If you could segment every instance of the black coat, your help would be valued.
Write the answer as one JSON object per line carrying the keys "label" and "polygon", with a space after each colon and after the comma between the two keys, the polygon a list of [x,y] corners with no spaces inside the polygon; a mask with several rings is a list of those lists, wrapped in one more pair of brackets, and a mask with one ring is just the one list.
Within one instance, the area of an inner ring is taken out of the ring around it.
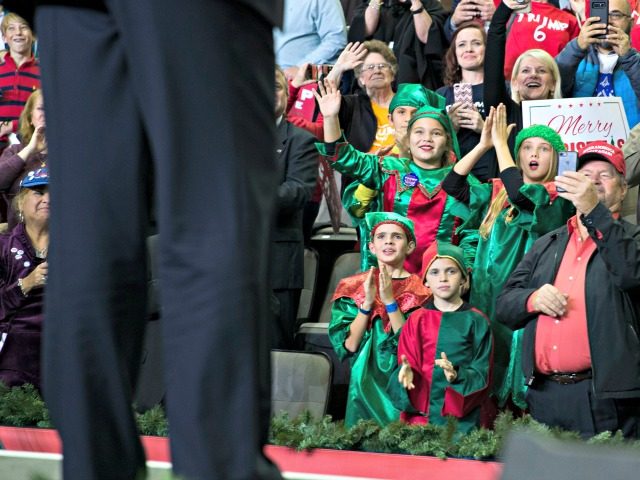
{"label": "black coat", "polygon": [[442,59],[449,44],[444,35],[444,23],[447,13],[438,0],[422,0],[423,6],[432,18],[432,25],[429,31],[428,43],[424,44],[417,38],[413,21],[413,16],[409,10],[411,2],[400,3],[393,1],[384,2],[381,8],[381,16],[378,28],[371,37],[365,37],[365,24],[364,19],[365,11],[369,2],[365,0],[356,11],[348,32],[348,42],[377,39],[387,43],[393,42],[393,50],[398,62],[397,83],[420,83],[427,88],[434,90],[443,85],[442,77],[443,63]]}
{"label": "black coat", "polygon": [[[16,12],[22,16],[33,26],[34,11],[36,5],[44,5],[48,4],[76,6],[86,8],[101,9],[105,9],[104,0],[5,0],[2,2],[6,10]],[[257,11],[270,21],[273,25],[278,26],[282,25],[283,11],[283,0],[239,0],[239,3],[243,3]]]}
{"label": "black coat", "polygon": [[315,185],[318,167],[318,153],[315,147],[315,137],[306,131],[296,127],[284,119],[277,128],[276,139],[276,160],[279,170],[279,184],[277,194],[275,224],[272,238],[271,257],[271,286],[275,289],[295,289],[303,287],[303,266],[304,248],[302,224],[303,207],[310,198]]}
{"label": "black coat", "polygon": [[[592,362],[594,391],[597,396],[612,398],[629,398],[640,397],[640,342],[638,334],[640,330],[640,227],[623,220],[614,220],[607,208],[600,204],[589,214],[583,217],[583,221],[597,247],[587,266],[585,290],[588,334]],[[569,239],[568,228],[564,226],[538,239],[513,272],[497,300],[497,319],[514,330],[524,327],[522,366],[527,381],[534,381],[534,354],[535,336],[538,314],[527,313],[527,300],[532,293],[544,284],[553,284]]]}

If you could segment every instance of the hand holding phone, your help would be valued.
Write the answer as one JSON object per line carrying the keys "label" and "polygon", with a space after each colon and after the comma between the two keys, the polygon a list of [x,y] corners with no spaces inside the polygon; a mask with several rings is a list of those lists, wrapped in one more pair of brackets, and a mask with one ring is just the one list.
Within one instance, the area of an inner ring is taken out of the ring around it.
{"label": "hand holding phone", "polygon": [[453,86],[454,101],[463,105],[473,105],[473,92],[471,83],[455,83]]}
{"label": "hand holding phone", "polygon": [[[578,159],[578,153],[575,151],[562,151],[558,153],[558,166],[557,175],[561,176],[567,171],[577,171]],[[555,189],[559,192],[565,192],[566,190],[560,187],[558,187]]]}
{"label": "hand holding phone", "polygon": [[[589,7],[589,11],[587,13],[587,18],[592,17],[600,17],[599,23],[604,23],[602,24],[608,25],[609,6],[609,0],[589,0],[587,3]],[[605,38],[608,31],[605,34],[597,35],[596,38]]]}

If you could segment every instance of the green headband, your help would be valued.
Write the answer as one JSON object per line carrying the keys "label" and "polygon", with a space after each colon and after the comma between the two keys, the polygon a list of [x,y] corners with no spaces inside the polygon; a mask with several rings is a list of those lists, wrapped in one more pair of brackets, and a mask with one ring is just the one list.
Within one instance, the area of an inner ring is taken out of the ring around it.
{"label": "green headband", "polygon": [[449,117],[444,109],[438,109],[427,105],[415,112],[409,122],[408,129],[411,130],[413,124],[418,120],[424,118],[431,118],[437,120],[444,128],[451,137],[452,147],[456,157],[456,161],[460,159],[460,152],[456,133]]}
{"label": "green headband", "polygon": [[514,150],[514,154],[517,158],[520,147],[523,141],[529,138],[533,138],[535,137],[542,138],[550,144],[556,152],[565,151],[566,149],[563,141],[559,134],[556,131],[549,127],[544,125],[533,125],[520,131],[516,137]]}
{"label": "green headband", "polygon": [[408,83],[399,84],[397,91],[389,105],[389,113],[391,114],[397,107],[404,106],[413,107],[417,109],[427,105],[431,106],[438,109],[444,109],[446,105],[446,98],[426,88],[422,84]]}
{"label": "green headband", "polygon": [[395,224],[401,227],[405,232],[409,241],[415,242],[416,240],[413,221],[399,214],[391,212],[372,212],[365,215],[366,224],[370,233],[370,239],[372,240],[376,229],[379,225],[389,223]]}

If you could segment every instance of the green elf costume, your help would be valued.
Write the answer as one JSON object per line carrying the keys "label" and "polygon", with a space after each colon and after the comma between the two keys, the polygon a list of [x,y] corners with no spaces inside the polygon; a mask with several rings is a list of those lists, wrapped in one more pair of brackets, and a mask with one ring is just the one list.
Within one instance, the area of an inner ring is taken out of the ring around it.
{"label": "green elf costume", "polygon": [[[502,179],[493,179],[490,183],[469,185],[469,202],[457,202],[452,211],[465,220],[461,228],[478,228],[483,232],[481,226],[489,208],[499,195],[505,200],[488,234],[480,234],[473,270],[470,294],[470,303],[486,313],[490,319],[495,342],[493,387],[492,391],[500,407],[504,406],[511,394],[513,404],[522,409],[526,409],[526,387],[521,368],[521,353],[522,331],[514,332],[494,320],[496,299],[510,274],[536,240],[542,235],[563,225],[574,213],[573,204],[558,196],[553,181],[541,184],[523,183],[521,171],[514,167],[503,170],[500,177],[519,182],[518,199],[516,203],[507,197]],[[534,125],[520,131],[516,138],[514,153],[517,160],[521,143],[526,139],[535,137],[544,138],[557,152],[566,150],[562,139],[552,128],[542,125]]]}
{"label": "green elf costume", "polygon": [[[390,379],[387,389],[394,403],[402,411],[400,420],[413,424],[425,424],[446,425],[448,414],[458,418],[458,432],[465,433],[480,425],[481,407],[488,397],[491,373],[493,341],[488,319],[482,312],[465,302],[455,311],[440,311],[430,300],[424,307],[413,311],[402,328],[398,345],[398,367]],[[438,258],[448,258],[456,262],[464,277],[468,274],[463,252],[459,247],[435,241],[424,253],[423,279],[431,264]],[[415,388],[407,391],[398,380],[398,375],[404,355],[413,371],[413,381]],[[448,383],[443,369],[436,366],[435,361],[440,358],[440,353],[444,351],[458,373],[453,382]]]}
{"label": "green elf costume", "polygon": [[[433,169],[426,169],[419,166],[410,159],[387,156],[381,157],[360,152],[342,138],[336,143],[317,143],[316,145],[321,155],[325,156],[332,167],[344,174],[350,175],[369,188],[379,192],[376,200],[378,208],[383,211],[394,212],[412,219],[415,223],[416,249],[406,258],[405,267],[411,274],[420,272],[422,254],[434,240],[461,245],[468,261],[473,259],[478,238],[477,231],[467,228],[458,228],[462,221],[450,211],[455,201],[441,187],[441,183],[452,168],[448,158],[443,162],[444,166]],[[409,128],[420,118],[431,118],[437,120],[443,127],[451,139],[454,154],[458,159],[459,151],[456,134],[449,118],[444,110],[427,105],[415,112],[409,123]],[[475,184],[480,182],[470,175],[468,182]],[[370,265],[368,261],[364,268]]]}
{"label": "green elf costume", "polygon": [[[360,311],[359,307],[365,299],[364,282],[369,272],[364,272],[344,279],[339,283],[333,296],[332,315],[328,330],[329,337],[336,354],[342,360],[349,357],[351,366],[351,373],[345,418],[345,426],[351,426],[361,419],[372,419],[382,426],[399,419],[399,411],[393,405],[385,390],[390,376],[396,367],[396,353],[399,331],[393,332],[385,306],[377,294],[369,315],[369,325],[356,352],[351,352],[345,348],[345,341],[349,335],[351,324]],[[412,274],[406,278],[392,279],[394,297],[401,312],[405,314],[423,304],[430,297],[430,290],[425,286],[417,275]],[[393,213],[376,212],[366,214],[365,219],[373,236],[377,227],[386,223],[393,223],[401,226],[405,231],[409,240],[415,241],[413,221]],[[378,272],[376,268],[374,274],[377,279]]]}
{"label": "green elf costume", "polygon": [[[366,212],[379,211],[381,203],[377,201],[379,196],[378,191],[358,182],[352,182],[345,190],[342,197],[342,202],[353,223],[360,231],[360,238],[368,238],[369,234],[366,224],[363,219]],[[429,106],[439,109],[444,109],[446,105],[446,98],[420,84],[410,83],[400,84],[389,106],[389,115],[393,114],[394,110],[400,107],[411,107],[417,110],[425,106]],[[366,271],[371,265],[375,265],[375,258],[367,247],[366,242],[362,242],[360,246],[361,254],[361,270]],[[400,151],[396,144],[388,156],[400,157]]]}

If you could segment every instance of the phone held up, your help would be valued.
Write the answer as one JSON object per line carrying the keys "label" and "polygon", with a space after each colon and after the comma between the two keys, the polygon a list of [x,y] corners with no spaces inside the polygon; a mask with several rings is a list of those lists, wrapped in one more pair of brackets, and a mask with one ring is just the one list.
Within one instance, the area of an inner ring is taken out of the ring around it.
{"label": "phone held up", "polygon": [[[589,6],[589,11],[585,13],[587,13],[587,18],[592,17],[599,17],[600,19],[599,23],[609,24],[608,23],[609,0],[590,0],[587,2]],[[597,35],[597,38],[604,38],[607,34]],[[607,31],[608,34],[608,28]]]}
{"label": "phone held up", "polygon": [[[578,153],[575,151],[562,151],[558,153],[558,166],[557,175],[559,176],[563,175],[567,171],[576,171],[578,163]],[[558,187],[555,189],[559,192],[565,192],[564,188]]]}
{"label": "phone held up", "polygon": [[457,103],[473,105],[473,100],[472,83],[455,83],[453,86],[454,101]]}
{"label": "phone held up", "polygon": [[328,74],[332,69],[334,65],[326,64],[309,64],[306,73],[305,77],[312,80],[317,81],[322,81]]}

